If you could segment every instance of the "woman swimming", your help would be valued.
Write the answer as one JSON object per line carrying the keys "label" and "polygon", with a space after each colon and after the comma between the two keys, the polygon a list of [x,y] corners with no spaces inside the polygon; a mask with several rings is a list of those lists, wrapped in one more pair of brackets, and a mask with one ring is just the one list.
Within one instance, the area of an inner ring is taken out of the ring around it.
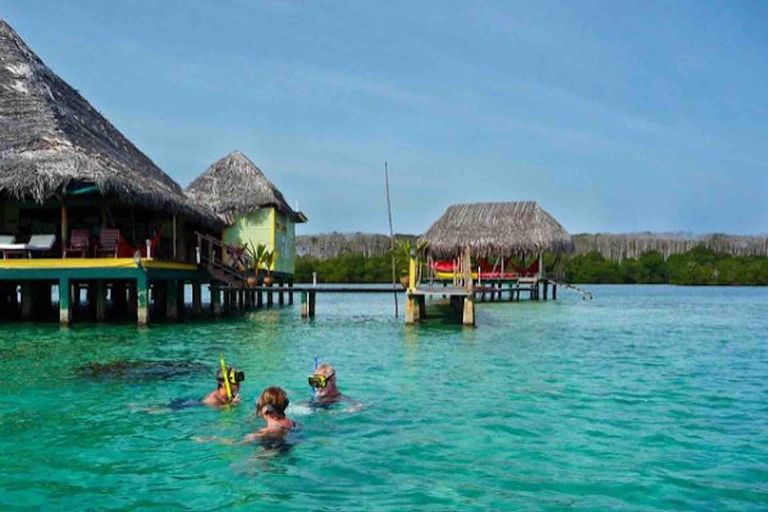
{"label": "woman swimming", "polygon": [[283,437],[298,425],[295,422],[285,417],[285,411],[289,404],[289,400],[284,390],[278,387],[274,386],[264,390],[257,401],[256,406],[256,414],[262,417],[266,422],[266,426],[253,433],[246,435],[242,442],[251,442],[266,437]]}

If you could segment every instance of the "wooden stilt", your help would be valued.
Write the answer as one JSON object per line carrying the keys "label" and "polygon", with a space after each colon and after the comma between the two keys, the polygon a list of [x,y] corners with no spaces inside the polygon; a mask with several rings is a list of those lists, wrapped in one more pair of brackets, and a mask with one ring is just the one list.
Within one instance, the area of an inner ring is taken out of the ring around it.
{"label": "wooden stilt", "polygon": [[21,316],[23,320],[31,320],[33,313],[33,294],[32,283],[28,281],[21,283]]}
{"label": "wooden stilt", "polygon": [[146,326],[149,321],[149,282],[146,273],[142,272],[136,280],[136,293],[134,294],[136,299],[137,325],[142,326]]}
{"label": "wooden stilt", "polygon": [[309,318],[314,318],[315,316],[315,308],[316,294],[313,290],[309,292],[308,303],[309,301],[308,310]]}
{"label": "wooden stilt", "polygon": [[194,281],[192,284],[192,306],[193,312],[196,317],[200,316],[202,312],[201,285],[200,281]]}
{"label": "wooden stilt", "polygon": [[274,299],[273,294],[274,292],[271,286],[267,292],[266,290],[267,298],[267,306],[272,308]]}
{"label": "wooden stilt", "polygon": [[555,301],[557,300],[557,284],[553,283],[552,294],[552,300]]}
{"label": "wooden stilt", "polygon": [[418,312],[419,320],[427,319],[426,318],[426,298],[425,296],[422,296],[418,297]]}
{"label": "wooden stilt", "polygon": [[211,307],[211,311],[212,315],[216,316],[220,316],[222,313],[221,295],[222,293],[219,287],[212,284],[210,285]]}
{"label": "wooden stilt", "polygon": [[69,326],[71,321],[70,298],[70,280],[66,277],[59,278],[59,321],[61,326]]}
{"label": "wooden stilt", "polygon": [[256,293],[256,304],[257,308],[262,308],[263,306],[263,295],[261,290],[257,290]]}
{"label": "wooden stilt", "polygon": [[223,304],[224,314],[230,314],[231,312],[231,305],[232,299],[230,290],[224,290],[222,291],[223,295]]}
{"label": "wooden stilt", "polygon": [[169,280],[165,282],[167,287],[166,312],[166,319],[174,321],[178,320],[179,314],[179,286],[177,280]]}
{"label": "wooden stilt", "polygon": [[103,322],[106,320],[107,312],[107,288],[105,280],[98,280],[95,282],[96,318],[98,322]]}
{"label": "wooden stilt", "polygon": [[406,309],[405,320],[406,324],[415,324],[417,320],[418,311],[418,307],[415,301],[415,297],[410,293],[408,293],[406,299]]}
{"label": "wooden stilt", "polygon": [[284,306],[284,295],[283,282],[279,283],[278,302],[280,306]]}
{"label": "wooden stilt", "polygon": [[294,301],[293,283],[289,282],[288,285],[289,290],[288,293],[288,301],[289,305],[293,305]]}
{"label": "wooden stilt", "polygon": [[475,320],[474,301],[469,297],[464,298],[463,317],[463,325],[474,326],[475,324]]}
{"label": "wooden stilt", "polygon": [[302,318],[306,318],[309,316],[308,303],[308,293],[305,291],[301,291],[300,302],[300,313]]}
{"label": "wooden stilt", "polygon": [[547,281],[544,281],[543,286],[543,300],[546,301],[548,300],[548,288],[549,286]]}
{"label": "wooden stilt", "polygon": [[112,297],[113,313],[115,317],[125,316],[127,308],[126,285],[126,281],[115,281],[112,285]]}

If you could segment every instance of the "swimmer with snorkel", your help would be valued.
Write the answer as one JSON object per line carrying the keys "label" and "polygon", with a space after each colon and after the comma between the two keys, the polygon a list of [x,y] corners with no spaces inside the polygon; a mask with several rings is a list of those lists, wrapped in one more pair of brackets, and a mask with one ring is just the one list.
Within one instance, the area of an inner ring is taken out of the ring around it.
{"label": "swimmer with snorkel", "polygon": [[241,400],[241,395],[239,394],[240,386],[240,382],[245,381],[245,376],[243,372],[231,367],[227,367],[222,356],[220,359],[220,368],[216,374],[217,388],[200,401],[205,405],[219,407],[238,404]]}
{"label": "swimmer with snorkel", "polygon": [[343,402],[349,403],[350,407],[345,408],[343,412],[354,412],[363,407],[362,403],[343,394],[338,390],[336,371],[332,365],[328,363],[317,364],[317,358],[315,358],[315,368],[313,374],[308,377],[308,384],[313,390],[314,395],[310,401],[303,403],[313,408],[328,408],[333,405]]}

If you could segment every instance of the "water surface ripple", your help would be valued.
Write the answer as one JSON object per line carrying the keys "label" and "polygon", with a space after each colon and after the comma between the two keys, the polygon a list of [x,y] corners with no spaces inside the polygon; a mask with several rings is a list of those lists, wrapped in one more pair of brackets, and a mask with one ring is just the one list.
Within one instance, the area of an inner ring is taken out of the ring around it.
{"label": "water surface ripple", "polygon": [[[0,507],[4,510],[161,510],[267,509],[278,505],[284,510],[487,510],[767,510],[768,501],[768,288],[690,288],[659,286],[594,286],[595,301],[562,292],[557,303],[479,304],[476,329],[465,328],[438,316],[413,328],[392,317],[391,295],[320,295],[314,321],[301,321],[297,307],[257,311],[237,319],[155,326],[141,330],[129,325],[59,327],[17,324],[0,326]],[[342,391],[367,403],[360,412],[316,411],[292,406],[289,412],[304,425],[288,451],[276,452],[257,446],[230,446],[193,441],[193,436],[220,436],[236,439],[259,427],[251,416],[254,399],[266,385],[284,386],[294,403],[310,397],[305,381],[315,355],[336,365]],[[200,397],[209,391],[220,351],[246,372],[243,406],[226,412],[194,407],[163,415],[146,411],[175,399]],[[183,370],[166,376],[151,372],[109,377],[76,370],[86,364],[119,361],[178,361]]]}

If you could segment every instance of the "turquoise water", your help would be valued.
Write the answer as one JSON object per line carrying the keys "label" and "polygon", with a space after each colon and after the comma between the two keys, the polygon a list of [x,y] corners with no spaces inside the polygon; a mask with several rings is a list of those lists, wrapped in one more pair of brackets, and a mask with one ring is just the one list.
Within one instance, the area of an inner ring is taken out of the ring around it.
{"label": "turquoise water", "polygon": [[[141,331],[132,326],[76,326],[68,330],[20,324],[0,326],[0,508],[62,510],[161,510],[266,509],[278,506],[285,510],[486,510],[767,510],[768,500],[768,288],[691,288],[656,286],[592,286],[593,302],[562,291],[556,303],[479,304],[475,330],[437,318],[411,328],[392,317],[391,295],[319,296],[315,321],[301,321],[297,307],[258,311],[235,320],[156,326]],[[194,436],[219,436],[237,439],[261,425],[251,418],[253,400],[266,385],[281,385],[295,403],[310,396],[306,381],[315,355],[336,365],[341,391],[367,404],[360,412],[317,411],[291,406],[289,416],[304,425],[291,450],[281,453],[254,446],[233,446],[193,441]],[[195,407],[161,415],[145,411],[177,398],[200,397],[209,391],[219,352],[246,372],[243,406],[226,412]],[[125,360],[186,361],[206,364],[209,369],[192,366],[174,376],[87,377],[74,371],[82,363]]]}

